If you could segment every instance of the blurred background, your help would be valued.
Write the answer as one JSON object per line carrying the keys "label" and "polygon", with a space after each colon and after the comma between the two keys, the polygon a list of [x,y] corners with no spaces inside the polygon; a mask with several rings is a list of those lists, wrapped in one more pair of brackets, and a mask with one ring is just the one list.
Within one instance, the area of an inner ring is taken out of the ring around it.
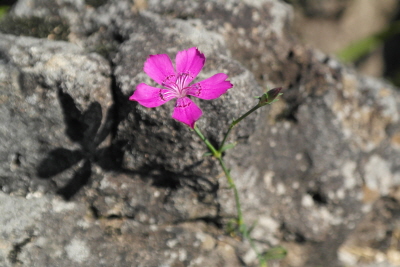
{"label": "blurred background", "polygon": [[287,0],[287,2],[293,5],[295,12],[295,23],[293,24],[295,33],[303,42],[324,52],[330,54],[335,54],[344,61],[353,64],[363,73],[377,77],[385,77],[396,85],[400,86],[400,1],[394,0],[387,0],[383,1],[377,0],[334,0],[330,1],[320,0]]}

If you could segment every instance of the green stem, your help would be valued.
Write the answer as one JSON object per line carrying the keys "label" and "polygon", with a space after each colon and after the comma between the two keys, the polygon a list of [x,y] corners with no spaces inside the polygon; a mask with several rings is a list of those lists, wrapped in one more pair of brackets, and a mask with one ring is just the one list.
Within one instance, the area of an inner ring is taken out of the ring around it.
{"label": "green stem", "polygon": [[233,121],[230,125],[226,133],[219,149],[220,152],[226,141],[228,136],[235,125],[237,124],[242,120],[255,111],[259,108],[262,107],[258,104],[244,114],[239,118],[238,119]]}
{"label": "green stem", "polygon": [[266,261],[259,252],[253,240],[249,234],[249,232],[244,222],[242,211],[241,207],[239,194],[236,186],[230,174],[230,172],[225,165],[224,161],[223,160],[221,156],[218,160],[223,170],[228,181],[229,186],[233,190],[236,203],[237,213],[237,223],[238,229],[244,239],[246,239],[249,241],[250,245],[256,254],[259,260],[260,266],[261,267],[268,267],[268,265]]}
{"label": "green stem", "polygon": [[250,236],[247,228],[244,222],[243,215],[241,207],[239,193],[235,184],[235,183],[230,174],[230,170],[226,167],[225,163],[222,158],[222,154],[220,151],[224,143],[232,128],[243,119],[256,110],[261,106],[257,105],[250,110],[238,119],[233,122],[232,123],[226,134],[222,144],[220,150],[217,150],[208,140],[202,133],[196,125],[194,126],[194,130],[200,138],[206,145],[213,155],[218,161],[220,165],[223,170],[228,182],[229,186],[233,189],[236,204],[237,216],[237,223],[238,229],[244,239],[246,239],[249,241],[252,248],[256,253],[260,263],[260,267],[267,267],[267,263],[264,258],[260,255],[256,246],[254,242]]}
{"label": "green stem", "polygon": [[200,138],[206,145],[213,155],[213,156],[217,158],[221,158],[221,154],[205,137],[201,132],[197,126],[195,123],[194,130],[196,133]]}
{"label": "green stem", "polygon": [[230,172],[225,165],[225,164],[222,158],[220,157],[218,160],[224,172],[227,179],[228,183],[230,187],[234,191],[234,195],[236,204],[237,214],[237,223],[240,230],[241,227],[244,223],[243,216],[241,208],[240,200],[238,191],[236,186],[230,174]]}
{"label": "green stem", "polygon": [[237,222],[239,227],[244,224],[240,201],[239,194],[237,190],[236,186],[230,174],[230,172],[226,166],[222,158],[222,154],[217,150],[215,148],[205,137],[201,132],[199,128],[195,124],[194,129],[196,133],[207,146],[213,155],[218,161],[220,165],[223,170],[228,182],[229,186],[233,189],[236,203],[237,213]]}

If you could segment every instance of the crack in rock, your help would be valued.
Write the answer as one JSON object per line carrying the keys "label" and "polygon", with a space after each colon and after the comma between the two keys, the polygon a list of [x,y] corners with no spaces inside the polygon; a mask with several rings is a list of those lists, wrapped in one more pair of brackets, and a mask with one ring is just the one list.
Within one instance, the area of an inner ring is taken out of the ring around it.
{"label": "crack in rock", "polygon": [[7,257],[11,263],[16,264],[23,264],[23,263],[18,257],[22,250],[24,246],[31,242],[34,236],[34,235],[30,233],[29,236],[20,242],[13,245],[13,249],[9,252],[8,257]]}

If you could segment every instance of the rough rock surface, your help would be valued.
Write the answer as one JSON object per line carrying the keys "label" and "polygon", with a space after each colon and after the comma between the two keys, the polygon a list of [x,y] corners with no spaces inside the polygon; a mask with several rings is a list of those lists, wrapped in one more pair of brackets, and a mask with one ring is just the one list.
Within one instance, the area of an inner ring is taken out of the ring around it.
{"label": "rough rock surface", "polygon": [[90,162],[95,162],[101,149],[101,145],[110,132],[110,115],[107,117],[113,103],[110,88],[111,84],[110,67],[107,61],[97,54],[87,53],[75,45],[64,42],[51,42],[46,40],[27,37],[18,37],[10,35],[0,35],[1,59],[0,63],[1,73],[1,131],[1,185],[3,192],[25,195],[29,192],[47,192],[51,183],[41,183],[37,178],[46,179],[53,178],[54,185],[64,190],[63,194],[68,195],[75,193],[70,183],[71,173],[67,169],[78,163],[85,162],[81,170],[90,172],[89,168]]}
{"label": "rough rock surface", "polygon": [[2,225],[0,259],[3,266],[138,266],[202,266],[206,262],[221,266],[239,266],[233,247],[226,242],[224,235],[217,241],[215,231],[211,230],[204,223],[198,222],[176,225],[155,225],[143,224],[135,220],[96,218],[89,212],[85,203],[75,202],[65,202],[58,198],[43,196],[32,196],[26,199],[0,193],[1,207],[2,216],[0,221]]}
{"label": "rough rock surface", "polygon": [[[208,59],[199,79],[219,72],[226,72],[235,86],[222,98],[211,101],[197,101],[205,113],[198,125],[212,142],[219,143],[231,119],[240,115],[255,104],[253,97],[261,94],[266,87],[284,86],[284,95],[280,101],[255,113],[232,132],[239,145],[225,155],[242,198],[245,217],[249,224],[258,221],[253,234],[262,250],[281,243],[289,250],[281,266],[341,266],[337,251],[379,197],[389,195],[392,187],[400,183],[400,92],[383,81],[361,76],[328,56],[298,44],[290,33],[292,11],[287,4],[273,0],[187,1],[78,1],[20,0],[0,28],[12,21],[37,21],[54,27],[45,28],[41,34],[21,27],[0,35],[0,138],[0,207],[2,215],[0,222],[0,264],[7,266],[255,266],[256,260],[248,244],[224,235],[223,226],[235,213],[233,196],[213,159],[203,157],[205,147],[185,126],[171,119],[172,105],[148,109],[127,100],[139,82],[151,82],[141,69],[148,54],[167,53],[172,57],[180,50],[197,45]],[[59,39],[60,29],[68,33]],[[35,37],[23,37],[18,34],[29,34]],[[52,24],[45,20],[53,17]]]}

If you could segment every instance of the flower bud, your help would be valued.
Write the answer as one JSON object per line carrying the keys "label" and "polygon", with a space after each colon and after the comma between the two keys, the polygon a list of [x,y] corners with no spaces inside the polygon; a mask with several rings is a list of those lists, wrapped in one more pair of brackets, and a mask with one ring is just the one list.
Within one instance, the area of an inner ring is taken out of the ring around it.
{"label": "flower bud", "polygon": [[283,94],[279,92],[282,90],[282,87],[278,87],[270,90],[259,97],[259,105],[261,106],[273,103],[274,102],[278,100],[276,98],[281,95]]}
{"label": "flower bud", "polygon": [[280,94],[281,89],[282,91],[282,87],[280,87],[272,89],[267,92],[268,96],[268,100],[271,101],[275,100],[277,96],[281,95]]}

